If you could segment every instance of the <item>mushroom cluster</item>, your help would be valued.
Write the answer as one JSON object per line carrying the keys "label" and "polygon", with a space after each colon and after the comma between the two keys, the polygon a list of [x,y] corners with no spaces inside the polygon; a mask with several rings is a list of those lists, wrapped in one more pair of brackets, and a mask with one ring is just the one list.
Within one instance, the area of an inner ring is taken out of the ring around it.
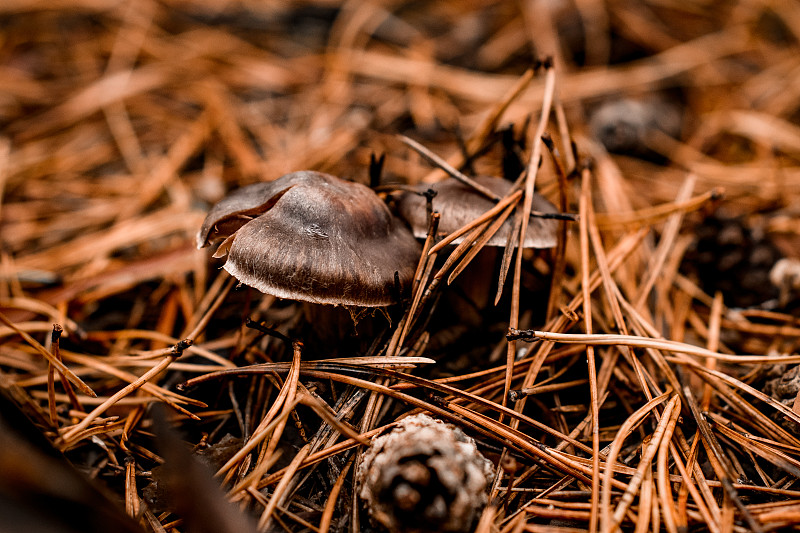
{"label": "mushroom cluster", "polygon": [[228,257],[223,268],[244,284],[278,297],[320,304],[367,307],[381,307],[396,303],[402,288],[409,287],[420,253],[420,246],[410,232],[390,211],[381,199],[366,186],[315,171],[298,171],[272,181],[250,185],[234,191],[211,208],[197,236],[198,249],[223,239],[214,257]]}

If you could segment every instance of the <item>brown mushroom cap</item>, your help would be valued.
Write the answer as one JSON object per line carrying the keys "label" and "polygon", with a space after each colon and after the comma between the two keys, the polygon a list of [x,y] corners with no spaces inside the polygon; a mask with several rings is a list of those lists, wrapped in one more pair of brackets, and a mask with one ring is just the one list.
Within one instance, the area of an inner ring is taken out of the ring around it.
{"label": "brown mushroom cap", "polygon": [[216,254],[229,254],[224,268],[241,282],[276,297],[326,304],[372,307],[391,305],[396,300],[395,271],[403,287],[409,286],[420,254],[420,245],[404,225],[394,217],[380,198],[368,187],[319,172],[301,171],[288,174],[272,182],[256,184],[234,191],[211,209],[197,236],[198,247],[205,247],[211,240],[226,238]]}
{"label": "brown mushroom cap", "polygon": [[[433,209],[439,212],[441,216],[438,228],[440,233],[449,234],[464,226],[496,205],[493,202],[470,187],[451,177],[436,183],[419,185],[420,192],[430,188],[438,193],[433,199]],[[426,199],[418,194],[406,192],[401,197],[398,203],[399,213],[411,226],[416,238],[426,238],[429,221],[426,216]],[[557,220],[533,217],[529,221],[524,243],[525,248],[550,248],[556,246],[558,225]],[[486,176],[479,176],[474,180],[500,196],[505,196],[513,184],[507,180]],[[513,217],[509,217],[486,244],[490,246],[505,246],[512,227]],[[556,207],[541,195],[534,193],[532,210],[547,213],[558,213]],[[457,244],[463,241],[463,237],[459,237],[452,243]]]}

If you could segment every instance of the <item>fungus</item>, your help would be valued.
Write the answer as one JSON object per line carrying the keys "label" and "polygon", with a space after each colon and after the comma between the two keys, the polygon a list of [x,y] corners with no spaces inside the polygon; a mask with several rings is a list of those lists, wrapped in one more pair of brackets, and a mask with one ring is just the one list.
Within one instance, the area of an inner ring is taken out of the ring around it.
{"label": "fungus", "polygon": [[405,226],[393,216],[381,199],[368,187],[315,171],[300,171],[285,175],[271,182],[253,184],[234,191],[212,207],[197,236],[198,249],[224,238],[214,257],[228,256],[223,268],[240,281],[265,293],[284,298],[319,304],[367,307],[381,307],[396,303],[401,287],[409,287],[420,252],[420,246]]}
{"label": "fungus", "polygon": [[[429,188],[437,192],[433,201],[435,210],[440,213],[439,232],[448,235],[485,213],[495,205],[492,201],[468,186],[452,178],[440,182],[432,184],[425,184],[424,189]],[[421,195],[413,192],[406,192],[401,197],[398,204],[399,214],[411,225],[415,238],[425,238],[427,234],[428,222],[426,214],[425,198]],[[532,217],[529,222],[524,242],[524,248],[552,248],[557,244],[558,220],[536,217]],[[485,176],[480,176],[473,179],[500,197],[506,195],[512,186],[511,182],[503,179]],[[487,246],[505,246],[512,227],[512,219],[507,219],[502,226],[487,242]],[[557,208],[540,194],[534,194],[531,211],[549,214],[557,214]],[[463,241],[463,236],[454,240],[453,245]]]}
{"label": "fungus", "polygon": [[774,264],[769,273],[770,282],[779,290],[778,304],[780,308],[785,308],[800,295],[800,260],[792,258],[781,258]]}
{"label": "fungus", "polygon": [[[454,178],[449,178],[433,184],[426,184],[417,191],[402,193],[397,202],[397,211],[408,222],[417,238],[425,238],[428,230],[428,207],[422,191],[430,189],[436,193],[432,200],[432,208],[440,214],[438,229],[439,236],[451,234],[477,219],[496,206],[495,202],[485,195],[490,194],[500,198],[507,196],[513,185],[510,181],[496,177],[478,176],[472,180],[485,190],[484,194]],[[496,306],[499,302],[505,275],[500,261],[501,257],[500,248],[507,245],[517,217],[512,216],[506,219],[470,262],[471,268],[458,275],[458,291],[448,296],[461,324],[479,324],[483,319],[481,315],[488,309],[489,302],[494,301]],[[539,194],[533,194],[531,212],[522,248],[553,248],[558,240],[558,218],[570,219],[569,215],[560,214],[555,206]],[[499,269],[497,291],[493,291],[488,281]],[[463,242],[468,234],[464,234],[454,239],[451,244],[457,245]],[[507,253],[517,245],[517,239],[513,240]],[[466,301],[469,305],[461,305],[460,300]],[[452,273],[447,283],[452,282]],[[457,260],[451,256],[448,261]]]}

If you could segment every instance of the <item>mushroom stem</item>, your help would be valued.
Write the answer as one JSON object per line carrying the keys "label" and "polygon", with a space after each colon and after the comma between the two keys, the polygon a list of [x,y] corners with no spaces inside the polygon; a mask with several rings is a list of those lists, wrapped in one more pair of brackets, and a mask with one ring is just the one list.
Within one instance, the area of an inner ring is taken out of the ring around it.
{"label": "mushroom stem", "polygon": [[302,302],[302,311],[304,321],[300,333],[305,346],[308,353],[312,353],[324,357],[333,357],[347,355],[366,354],[374,340],[386,327],[387,322],[382,318],[376,315],[371,308],[325,305]]}

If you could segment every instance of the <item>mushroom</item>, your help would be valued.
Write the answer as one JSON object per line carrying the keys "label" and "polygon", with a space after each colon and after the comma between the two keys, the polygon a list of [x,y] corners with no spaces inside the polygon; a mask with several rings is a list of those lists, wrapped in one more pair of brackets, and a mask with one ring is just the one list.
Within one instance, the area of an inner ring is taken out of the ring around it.
{"label": "mushroom", "polygon": [[366,186],[315,171],[300,171],[285,175],[274,181],[250,185],[234,191],[212,207],[197,236],[198,249],[213,241],[224,239],[214,256],[227,258],[223,268],[244,284],[277,297],[318,304],[366,307],[383,307],[397,302],[401,288],[409,286],[420,254],[420,246],[402,222],[395,218],[380,198]]}
{"label": "mushroom", "polygon": [[780,308],[784,308],[800,295],[800,260],[792,258],[781,258],[774,264],[769,273],[770,282],[779,290],[778,304]]}
{"label": "mushroom", "polygon": [[[480,216],[495,205],[492,201],[468,186],[453,178],[449,178],[437,183],[420,186],[420,192],[429,188],[437,192],[433,202],[434,208],[441,216],[438,228],[441,234],[450,234]],[[426,238],[428,225],[426,210],[426,199],[420,194],[413,192],[406,192],[400,198],[398,205],[398,212],[411,226],[416,238]],[[524,242],[524,248],[552,248],[557,244],[558,220],[535,217],[530,219]],[[513,185],[510,181],[488,176],[480,176],[473,179],[500,197],[506,195]],[[512,219],[508,219],[486,244],[488,246],[505,246],[512,227]],[[551,214],[557,213],[556,207],[541,195],[535,194],[533,198],[532,211]],[[453,245],[463,241],[463,236],[454,240]]]}
{"label": "mushroom", "polygon": [[[397,204],[398,214],[408,222],[417,238],[425,238],[428,230],[428,215],[424,191],[429,188],[437,193],[432,200],[433,209],[440,213],[438,229],[440,235],[450,234],[476,219],[495,206],[494,202],[471,187],[452,177],[436,183],[420,185],[415,192],[404,192],[399,198]],[[451,296],[456,299],[466,297],[471,306],[460,305],[454,302],[452,306],[460,312],[459,321],[463,323],[479,323],[481,319],[474,311],[482,313],[493,298],[487,279],[495,269],[500,256],[498,249],[506,245],[515,220],[513,216],[506,219],[494,235],[486,242],[485,246],[472,262],[471,267],[459,276],[459,295]],[[555,218],[544,218],[540,216],[530,216],[523,244],[523,248],[552,248],[557,244],[558,222]],[[496,177],[478,176],[472,180],[498,197],[506,196],[514,184],[510,181]],[[535,193],[532,202],[532,213],[559,215],[556,207],[541,195]],[[451,241],[457,245],[464,241],[465,234]]]}

